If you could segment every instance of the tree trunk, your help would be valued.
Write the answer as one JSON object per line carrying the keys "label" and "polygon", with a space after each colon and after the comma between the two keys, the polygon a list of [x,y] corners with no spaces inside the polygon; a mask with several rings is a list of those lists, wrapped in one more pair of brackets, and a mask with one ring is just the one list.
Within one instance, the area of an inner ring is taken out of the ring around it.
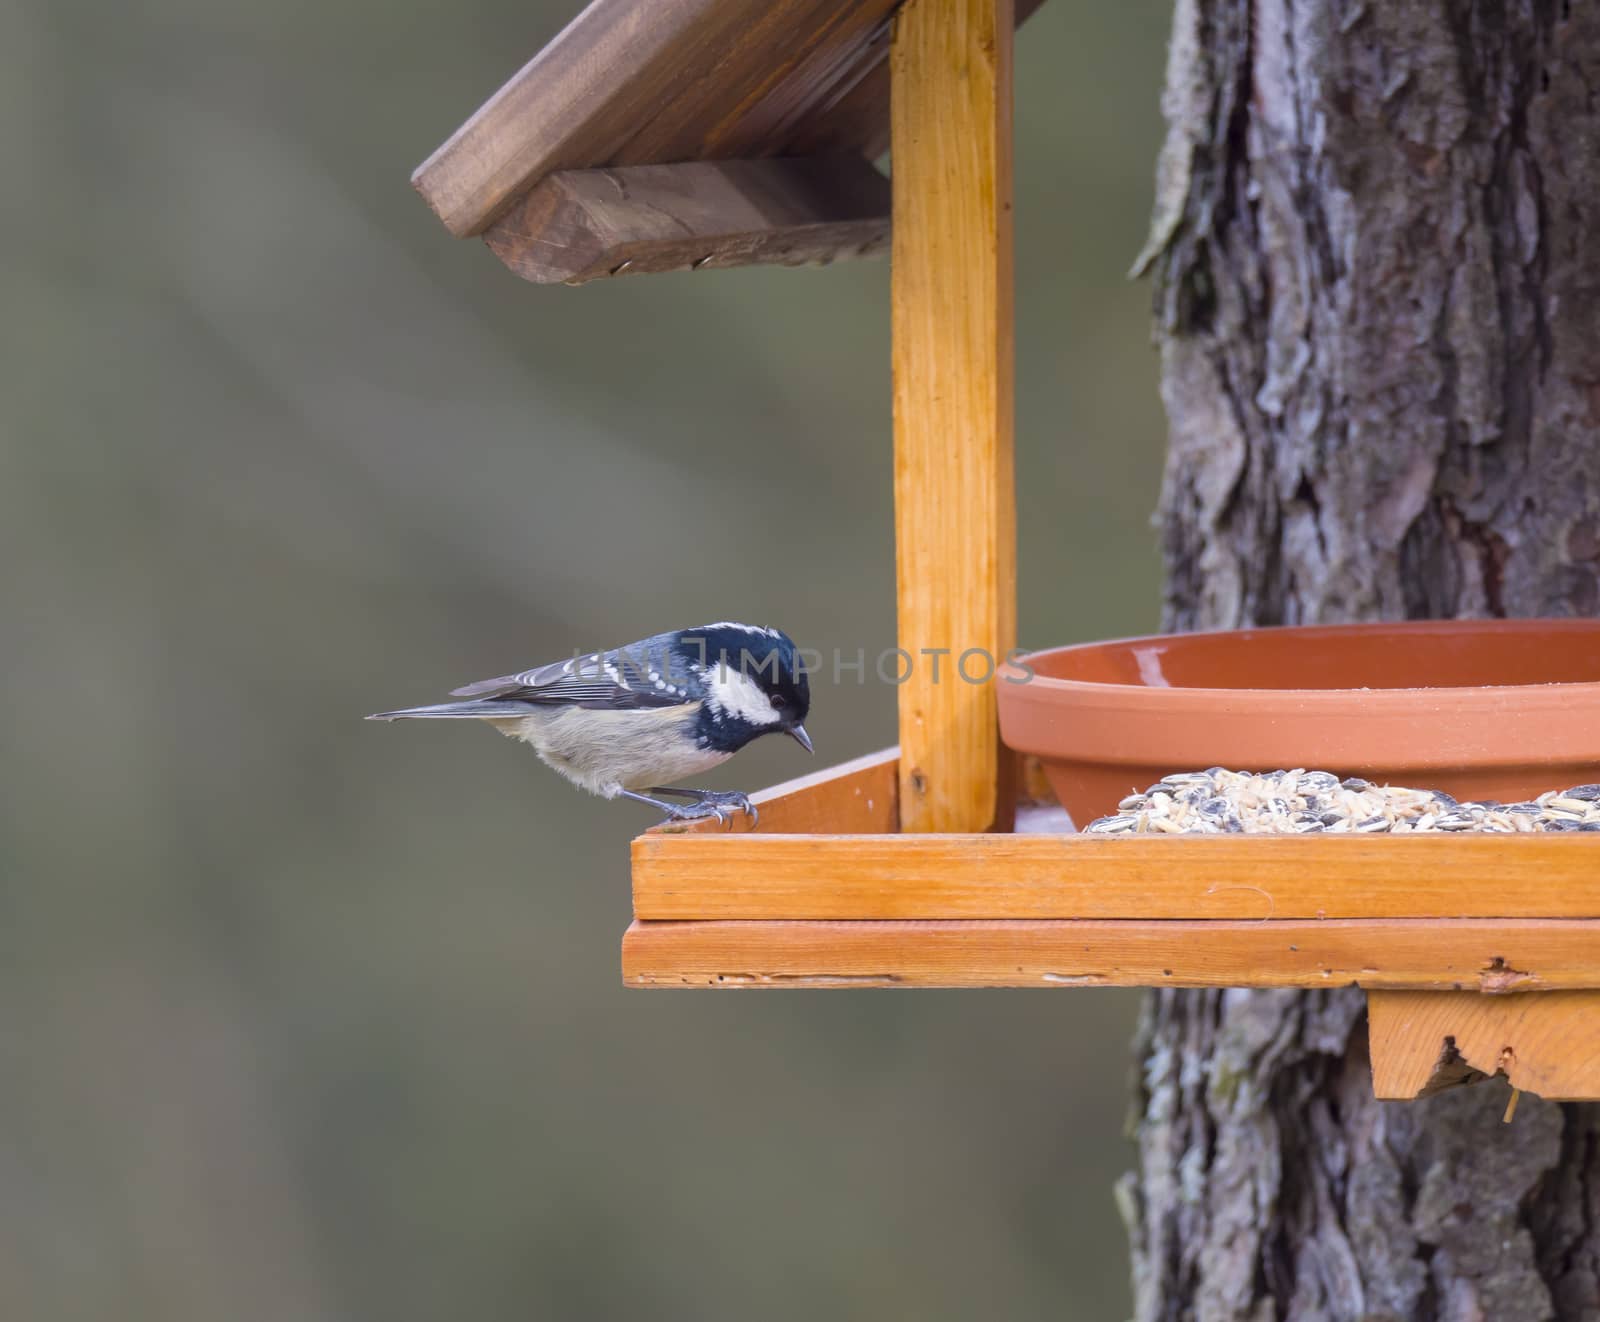
{"label": "tree trunk", "polygon": [[[1149,248],[1171,442],[1162,500],[1169,629],[1380,618],[1595,613],[1600,599],[1600,9],[1590,0],[1178,0],[1164,103],[1168,124]],[[1131,1237],[1138,1322],[1160,1319],[1600,1319],[1600,1107],[1525,1100],[1506,1127],[1504,1082],[1456,1088],[1417,1104],[1373,1101],[1361,991],[1155,993],[1147,1000],[1139,1037],[1138,1170],[1119,1191]]]}

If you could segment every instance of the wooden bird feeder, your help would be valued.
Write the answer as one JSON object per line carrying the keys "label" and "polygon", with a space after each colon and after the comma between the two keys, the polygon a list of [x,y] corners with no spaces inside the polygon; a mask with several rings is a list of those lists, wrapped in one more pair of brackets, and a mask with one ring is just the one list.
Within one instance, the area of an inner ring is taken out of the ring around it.
{"label": "wooden bird feeder", "polygon": [[[759,794],[760,826],[655,828],[632,842],[634,919],[622,942],[623,979],[633,987],[1195,986],[1368,989],[1375,1092],[1412,1098],[1480,1071],[1547,1097],[1600,1099],[1600,840],[1562,836],[1155,836],[1132,839],[1065,833],[1061,810],[1026,802],[1028,777],[998,742],[994,685],[935,683],[921,670],[898,688],[900,747]],[[891,250],[897,599],[900,645],[912,653],[953,639],[1003,657],[1015,643],[1012,351],[1011,101],[1013,27],[1038,0],[595,0],[420,167],[413,182],[453,235],[480,235],[508,268],[531,281],[576,283],[630,273],[762,263],[809,264]],[[870,162],[890,148],[893,184]]]}

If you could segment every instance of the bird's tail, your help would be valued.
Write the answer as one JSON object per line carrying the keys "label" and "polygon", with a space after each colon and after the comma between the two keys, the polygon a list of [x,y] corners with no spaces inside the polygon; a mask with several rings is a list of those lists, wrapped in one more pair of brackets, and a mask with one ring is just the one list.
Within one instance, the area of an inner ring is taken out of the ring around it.
{"label": "bird's tail", "polygon": [[503,718],[529,715],[529,706],[524,703],[500,700],[481,699],[422,706],[367,715],[366,719],[387,721],[416,718],[433,719]]}

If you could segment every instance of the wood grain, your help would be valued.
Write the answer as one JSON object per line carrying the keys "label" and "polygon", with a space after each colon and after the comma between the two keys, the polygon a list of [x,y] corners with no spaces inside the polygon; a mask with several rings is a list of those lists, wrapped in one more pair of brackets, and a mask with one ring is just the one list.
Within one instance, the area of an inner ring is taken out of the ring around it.
{"label": "wood grain", "polygon": [[[883,59],[883,37],[896,0],[722,0],[729,22],[724,42],[702,48],[698,65],[682,68],[669,100],[644,105],[622,88],[622,104],[638,124],[615,160],[617,164],[797,155],[788,142],[794,130],[815,104],[824,104],[859,79],[866,66]],[[842,150],[860,156],[852,144]]]}
{"label": "wood grain", "polygon": [[[1004,658],[1015,642],[1015,531],[1013,457],[1012,148],[1012,0],[909,0],[896,16],[890,58],[894,220],[892,267],[896,554],[899,646],[910,656],[909,678],[898,686],[902,830],[913,832],[979,831],[1005,822],[1013,799],[997,792],[1001,766],[994,684],[963,681],[957,669],[964,653]],[[990,673],[968,662],[968,676]],[[923,649],[947,649],[942,660]]]}
{"label": "wood grain", "polygon": [[864,56],[895,0],[596,0],[492,96],[413,175],[413,184],[454,235],[478,234],[544,175],[563,169],[786,154],[785,136],[814,100],[832,97],[839,83],[859,76],[851,62]]}
{"label": "wood grain", "polygon": [[[1458,992],[1386,991],[1368,995],[1369,1037],[1376,1097],[1409,1100],[1475,1077],[1469,1072],[1504,1073],[1513,1087],[1552,1100],[1600,1099],[1600,991],[1584,990],[1525,996],[1497,997]],[[1588,944],[1586,988],[1600,985],[1596,944]]]}
{"label": "wood grain", "polygon": [[484,234],[487,245],[510,270],[533,282],[579,284],[613,275],[764,264],[814,264],[887,252],[890,227],[889,182],[874,167],[857,157],[822,160],[771,160],[686,163],[556,172],[546,177]]}
{"label": "wood grain", "polygon": [[929,919],[1069,918],[1226,919],[1495,917],[1600,918],[1600,840],[1569,835],[1099,837],[1087,835],[790,835],[759,832],[734,835],[644,835],[633,842],[634,914],[643,919]]}
{"label": "wood grain", "polygon": [[[787,145],[788,150],[799,155],[848,149],[858,151],[868,159],[874,159],[890,149],[890,78],[885,39],[878,53],[879,58],[863,69],[859,78],[847,88],[842,88],[831,103],[817,104],[796,128]],[[1044,0],[1014,0],[1015,23],[1018,28],[1041,6]]]}
{"label": "wood grain", "polygon": [[[543,178],[556,170],[716,159],[851,154],[873,158],[887,148],[890,93],[887,60],[890,15],[899,0],[595,0],[511,78],[415,171],[412,182],[453,234],[480,234]],[[1040,0],[1017,0],[1019,22]]]}
{"label": "wood grain", "polygon": [[684,824],[661,824],[645,834],[650,837],[674,838],[689,835],[725,836],[729,834],[774,833],[808,833],[835,831],[871,833],[892,832],[897,829],[898,749],[891,748],[751,794],[760,816],[755,829],[745,815],[737,814],[725,825],[712,819]]}
{"label": "wood grain", "polygon": [[[634,922],[623,939],[623,982],[634,987],[782,987],[877,986],[930,987],[1204,986],[1421,988],[1529,992],[1600,986],[1600,923],[1565,921],[1332,920],[1267,922],[1010,921],[778,922]],[[1544,995],[1480,996],[1474,991],[1466,1001],[1530,1003]]]}
{"label": "wood grain", "polygon": [[667,99],[676,67],[716,33],[717,0],[653,0],[648,8],[628,0],[593,0],[571,23],[501,87],[414,172],[411,182],[451,233],[462,237],[480,232],[535,181],[554,170],[609,164],[635,127],[614,109],[618,89],[631,88],[639,99]]}

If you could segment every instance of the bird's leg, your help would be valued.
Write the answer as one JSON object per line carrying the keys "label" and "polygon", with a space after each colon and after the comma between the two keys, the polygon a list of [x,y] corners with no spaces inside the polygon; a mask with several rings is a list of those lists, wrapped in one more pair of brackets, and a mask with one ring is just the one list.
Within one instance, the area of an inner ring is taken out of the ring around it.
{"label": "bird's leg", "polygon": [[651,793],[661,795],[679,795],[696,801],[691,807],[715,806],[735,808],[750,816],[752,828],[757,824],[759,817],[758,811],[748,796],[742,792],[720,791],[683,787],[651,786]]}
{"label": "bird's leg", "polygon": [[[666,814],[666,821],[693,821],[715,816],[721,822],[728,821],[725,808],[716,802],[699,801],[684,805],[674,805],[646,795],[623,789],[618,791],[619,795],[654,807]],[[651,787],[653,791],[659,793],[664,791]],[[680,793],[684,791],[665,791]]]}

